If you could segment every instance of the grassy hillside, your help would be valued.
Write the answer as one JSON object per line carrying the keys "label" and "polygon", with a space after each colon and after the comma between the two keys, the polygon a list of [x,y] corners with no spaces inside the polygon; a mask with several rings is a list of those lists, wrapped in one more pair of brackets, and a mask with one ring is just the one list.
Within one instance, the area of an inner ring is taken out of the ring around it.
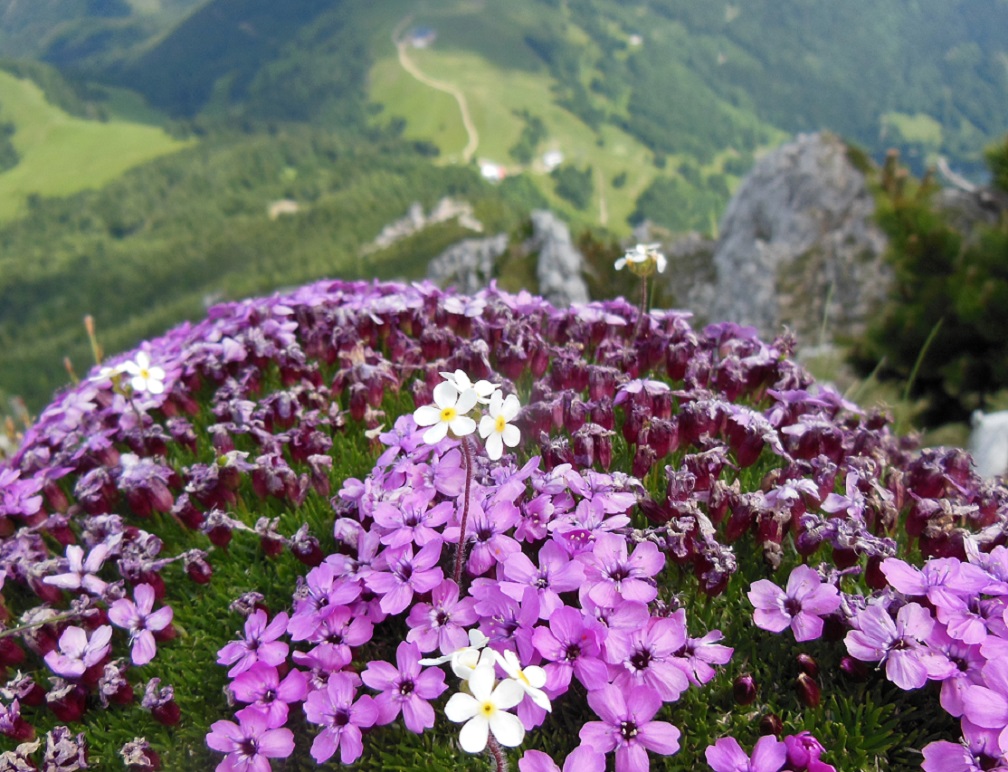
{"label": "grassy hillside", "polygon": [[[161,332],[185,318],[201,318],[208,303],[262,293],[326,276],[353,278],[420,278],[430,256],[473,233],[452,222],[434,227],[383,251],[364,254],[362,248],[376,237],[384,225],[404,215],[412,202],[418,201],[428,210],[445,194],[472,202],[476,216],[491,234],[514,228],[528,204],[482,182],[471,168],[433,166],[396,142],[373,137],[370,143],[316,130],[298,129],[262,136],[214,138],[130,171],[105,187],[60,199],[36,199],[26,215],[0,228],[0,388],[24,396],[35,409],[47,402],[54,387],[67,380],[62,361],[68,355],[82,371],[92,362],[81,319],[92,313],[107,351],[116,351]],[[270,202],[287,197],[300,203],[300,212],[271,220],[267,212]]]}
{"label": "grassy hillside", "polygon": [[10,140],[19,157],[17,165],[0,174],[0,223],[26,211],[26,203],[30,196],[65,196],[87,188],[99,187],[116,178],[128,169],[162,155],[176,151],[191,143],[174,139],[159,127],[114,119],[104,122],[73,117],[46,101],[45,95],[35,83],[0,70],[0,123],[10,123],[16,128]]}

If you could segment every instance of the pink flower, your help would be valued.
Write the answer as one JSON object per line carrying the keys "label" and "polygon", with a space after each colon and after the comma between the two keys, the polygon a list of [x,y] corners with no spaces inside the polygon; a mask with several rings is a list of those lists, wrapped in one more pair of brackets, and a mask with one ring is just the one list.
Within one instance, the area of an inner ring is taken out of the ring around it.
{"label": "pink flower", "polygon": [[216,768],[217,772],[269,772],[271,768],[269,758],[286,758],[294,751],[293,733],[287,728],[270,728],[265,714],[253,706],[238,712],[239,725],[229,721],[218,721],[213,724],[206,738],[207,745],[212,749],[228,754]]}
{"label": "pink flower", "polygon": [[899,609],[895,623],[886,610],[878,606],[869,606],[852,619],[857,628],[847,634],[845,641],[848,651],[852,656],[863,661],[885,663],[887,678],[901,688],[907,690],[921,688],[929,678],[940,680],[951,675],[956,668],[946,657],[925,647],[923,642],[927,639],[934,625],[934,621],[927,610],[918,604],[911,603]]}
{"label": "pink flower", "polygon": [[420,650],[415,644],[404,642],[399,644],[396,654],[398,668],[381,661],[371,661],[360,677],[366,685],[381,692],[375,699],[378,715],[376,723],[382,725],[391,723],[401,712],[407,729],[418,734],[434,726],[435,714],[429,701],[438,697],[447,687],[444,682],[444,674],[442,670],[434,668],[423,671],[420,665]]}
{"label": "pink flower", "polygon": [[156,643],[153,633],[165,629],[173,620],[173,610],[166,606],[152,613],[155,596],[155,590],[148,584],[136,585],[134,592],[136,603],[125,598],[115,601],[109,609],[108,614],[109,620],[115,625],[129,631],[132,645],[131,656],[133,664],[139,666],[149,663],[156,655]]}
{"label": "pink flower", "polygon": [[782,590],[774,583],[765,579],[754,582],[747,596],[755,608],[754,621],[759,628],[773,632],[780,632],[790,626],[797,642],[817,639],[822,634],[823,622],[821,617],[836,610],[840,604],[840,598],[836,587],[823,583],[816,571],[803,564],[794,569],[789,577],[786,590]]}
{"label": "pink flower", "polygon": [[307,697],[304,708],[308,721],[322,726],[323,730],[314,739],[310,753],[319,765],[328,760],[339,750],[342,764],[351,764],[363,754],[363,745],[361,729],[373,726],[378,718],[378,710],[372,698],[366,695],[355,700],[356,693],[351,676],[343,672],[331,675],[325,687],[311,692]]}
{"label": "pink flower", "polygon": [[44,658],[49,667],[58,675],[68,678],[79,678],[90,668],[102,662],[109,652],[112,627],[108,625],[103,625],[94,630],[90,638],[83,628],[72,626],[67,628],[60,637],[57,650],[50,651]]}
{"label": "pink flower", "polygon": [[772,734],[761,738],[755,744],[751,758],[745,752],[734,737],[728,737],[717,740],[714,745],[707,747],[705,755],[708,763],[715,772],[778,772],[784,765],[787,760],[787,751],[785,743],[777,740]]}
{"label": "pink flower", "polygon": [[678,752],[680,731],[668,722],[651,720],[662,705],[662,700],[654,690],[647,686],[633,686],[625,691],[611,684],[588,693],[588,704],[603,721],[587,722],[578,733],[583,744],[590,745],[602,754],[616,750],[616,768],[622,772],[647,772],[650,768],[647,750],[667,756]]}
{"label": "pink flower", "polygon": [[284,612],[280,612],[267,626],[267,614],[261,610],[256,610],[245,622],[243,639],[226,644],[218,653],[218,664],[227,665],[234,665],[227,674],[233,678],[248,669],[257,661],[262,661],[275,666],[285,661],[289,650],[289,645],[285,642],[276,640],[286,631],[289,616]]}
{"label": "pink flower", "polygon": [[97,576],[110,550],[109,546],[103,542],[94,547],[84,560],[83,548],[76,545],[69,545],[66,549],[66,556],[68,563],[68,569],[66,573],[42,578],[44,583],[69,590],[83,590],[93,595],[101,595],[106,587],[106,583]]}

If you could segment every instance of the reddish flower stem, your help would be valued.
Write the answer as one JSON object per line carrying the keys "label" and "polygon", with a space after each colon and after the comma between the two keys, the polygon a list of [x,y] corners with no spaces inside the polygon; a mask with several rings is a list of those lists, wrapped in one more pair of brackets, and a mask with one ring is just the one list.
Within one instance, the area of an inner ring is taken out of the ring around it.
{"label": "reddish flower stem", "polygon": [[488,748],[496,761],[497,772],[507,772],[508,767],[506,758],[500,746],[492,734],[488,738]]}
{"label": "reddish flower stem", "polygon": [[638,319],[635,327],[634,334],[635,339],[641,333],[645,316],[647,312],[647,279],[646,275],[641,275],[641,299]]}
{"label": "reddish flower stem", "polygon": [[466,468],[466,477],[462,516],[461,516],[459,537],[454,572],[454,580],[456,585],[461,587],[461,577],[464,554],[466,528],[469,510],[470,493],[473,474],[473,462],[472,453],[467,437],[462,437],[461,442]]}

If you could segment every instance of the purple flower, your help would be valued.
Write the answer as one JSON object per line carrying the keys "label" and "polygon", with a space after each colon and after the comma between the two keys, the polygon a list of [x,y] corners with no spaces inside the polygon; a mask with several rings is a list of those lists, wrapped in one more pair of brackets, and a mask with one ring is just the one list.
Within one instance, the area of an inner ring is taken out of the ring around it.
{"label": "purple flower", "polygon": [[714,630],[700,638],[687,638],[685,645],[676,655],[684,661],[686,674],[693,686],[700,686],[709,682],[717,673],[710,665],[723,665],[730,661],[733,653],[733,648],[717,643],[724,638],[721,630]]}
{"label": "purple flower", "polygon": [[290,670],[285,678],[281,681],[276,667],[259,661],[250,668],[237,676],[229,687],[235,698],[240,702],[251,704],[266,715],[268,726],[279,727],[286,723],[290,704],[304,700],[307,692],[307,680],[304,673],[296,669]]}
{"label": "purple flower", "polygon": [[881,562],[881,570],[892,587],[908,596],[926,596],[935,607],[958,608],[965,605],[964,598],[977,595],[993,582],[982,569],[954,558],[937,558],[928,561],[921,570],[897,558],[887,558]]}
{"label": "purple flower", "polygon": [[429,701],[436,698],[447,689],[443,671],[436,668],[423,670],[419,664],[420,650],[414,643],[403,642],[399,644],[396,654],[398,668],[381,661],[371,661],[361,676],[364,683],[371,688],[381,692],[374,700],[377,711],[376,725],[392,723],[401,711],[406,728],[418,734],[434,726],[435,715]]}
{"label": "purple flower", "polygon": [[412,543],[421,547],[434,540],[443,541],[441,536],[436,529],[446,523],[453,510],[453,502],[445,501],[432,507],[430,505],[435,495],[435,490],[430,490],[413,492],[394,504],[381,501],[374,506],[373,518],[383,531],[380,542],[391,547],[399,547]]}
{"label": "purple flower", "polygon": [[240,724],[224,720],[215,722],[206,737],[207,746],[228,755],[216,768],[217,772],[269,772],[271,768],[269,758],[287,758],[294,750],[293,732],[285,728],[270,728],[265,714],[255,708],[246,708],[236,714]]}
{"label": "purple flower", "polygon": [[410,629],[405,640],[418,644],[419,650],[426,653],[438,649],[443,654],[448,654],[468,644],[468,638],[465,629],[477,621],[477,615],[473,607],[475,602],[472,596],[459,600],[459,588],[452,580],[446,579],[431,591],[431,603],[417,603],[411,609],[406,622]]}
{"label": "purple flower", "polygon": [[352,648],[361,646],[370,641],[373,635],[373,624],[365,615],[355,612],[348,606],[327,607],[320,615],[321,620],[308,640],[316,645],[314,651],[320,649],[338,651],[340,656],[352,658]]}
{"label": "purple flower", "polygon": [[397,614],[409,606],[415,593],[423,594],[430,591],[443,581],[444,577],[441,569],[437,565],[443,542],[439,539],[427,543],[415,556],[411,545],[388,549],[379,559],[388,570],[376,570],[367,576],[366,586],[381,597],[380,605],[382,611],[387,614]]}
{"label": "purple flower", "polygon": [[663,618],[650,618],[644,627],[630,630],[611,630],[606,643],[606,659],[610,664],[623,666],[613,680],[614,684],[625,691],[636,685],[646,685],[651,687],[663,701],[675,701],[690,685],[682,662],[674,655],[686,642],[685,612],[681,610],[671,617]]}
{"label": "purple flower", "polygon": [[535,750],[527,750],[519,761],[519,772],[605,772],[605,755],[589,745],[580,745],[566,757],[562,769],[545,753]]}
{"label": "purple flower", "polygon": [[537,591],[540,602],[540,617],[545,620],[550,619],[553,613],[563,605],[558,593],[571,591],[579,588],[585,582],[585,573],[582,564],[570,560],[565,550],[554,541],[548,541],[539,552],[539,565],[534,564],[528,556],[521,552],[515,552],[507,557],[503,565],[503,573],[506,580],[501,582],[501,589],[519,601],[524,592],[524,588],[530,586]]}
{"label": "purple flower", "polygon": [[823,622],[821,617],[834,611],[840,606],[840,598],[836,586],[823,583],[817,572],[804,564],[793,569],[789,577],[786,590],[782,590],[773,582],[763,579],[753,583],[747,597],[755,608],[754,623],[762,629],[779,633],[790,625],[797,642],[817,639],[822,634]]}
{"label": "purple flower", "polygon": [[115,625],[129,631],[132,646],[131,657],[133,664],[139,666],[149,663],[156,655],[156,643],[153,633],[163,631],[173,620],[173,610],[166,605],[154,613],[155,590],[148,584],[139,584],[134,589],[135,603],[125,598],[115,601],[108,610],[109,620]]}
{"label": "purple flower", "polygon": [[923,748],[924,761],[922,765],[923,772],[980,772],[991,769],[995,772],[1002,772],[1008,769],[1008,765],[1002,764],[992,768],[986,765],[987,760],[979,754],[975,754],[970,748],[962,744],[945,741],[936,741],[929,744]]}
{"label": "purple flower", "polygon": [[787,746],[770,734],[759,739],[755,744],[751,759],[743,750],[734,736],[718,739],[713,746],[708,746],[705,755],[708,763],[715,772],[778,772],[787,761]]}
{"label": "purple flower", "polygon": [[310,751],[313,758],[320,764],[328,760],[339,750],[342,764],[351,764],[363,754],[363,746],[361,729],[373,726],[378,718],[378,710],[370,696],[364,695],[355,701],[356,692],[350,674],[336,673],[331,676],[325,687],[309,693],[304,706],[305,714],[309,722],[321,725],[324,729],[315,737]]}
{"label": "purple flower", "polygon": [[56,674],[68,678],[79,678],[90,668],[101,663],[109,653],[112,627],[108,625],[103,625],[94,630],[90,638],[85,630],[76,626],[67,627],[58,640],[58,650],[51,651],[44,656],[45,661]]}
{"label": "purple flower", "polygon": [[820,756],[825,750],[822,744],[807,730],[794,735],[785,736],[784,741],[787,752],[787,761],[790,769],[801,772],[837,772],[833,766],[820,761]]}
{"label": "purple flower", "polygon": [[855,471],[851,471],[846,475],[845,486],[845,495],[830,493],[821,505],[821,509],[826,512],[832,514],[844,513],[849,517],[862,520],[867,502],[858,485],[861,476]]}
{"label": "purple flower", "polygon": [[68,590],[83,590],[93,595],[102,595],[107,585],[97,575],[110,551],[109,545],[102,543],[95,546],[84,560],[84,550],[78,545],[69,545],[66,549],[66,556],[68,563],[68,569],[66,573],[44,577],[42,582]]}
{"label": "purple flower", "polygon": [[652,542],[643,542],[637,545],[632,554],[628,555],[626,538],[612,534],[600,534],[591,553],[584,553],[586,580],[589,584],[588,597],[600,605],[613,607],[625,601],[649,602],[657,596],[657,589],[652,578],[664,567],[664,558]]}
{"label": "purple flower", "polygon": [[590,745],[603,754],[616,750],[616,767],[619,772],[647,772],[650,768],[647,751],[673,756],[679,749],[680,730],[668,722],[651,720],[662,705],[662,698],[648,686],[634,686],[625,691],[612,684],[588,693],[588,704],[603,721],[587,722],[578,733],[582,743]]}
{"label": "purple flower", "polygon": [[970,685],[965,691],[962,698],[965,718],[977,726],[999,731],[998,743],[1002,751],[1008,751],[1008,660],[997,658],[989,660],[984,666],[982,672],[985,685]]}
{"label": "purple flower", "polygon": [[852,621],[858,627],[847,634],[845,641],[848,651],[852,656],[863,661],[885,663],[887,678],[901,688],[907,690],[921,688],[929,678],[940,680],[951,675],[955,667],[947,658],[926,648],[923,644],[931,632],[934,622],[927,610],[918,604],[911,603],[899,609],[895,622],[884,608],[877,606],[870,606],[861,611]]}
{"label": "purple flower", "polygon": [[564,605],[549,617],[549,627],[539,627],[534,630],[532,642],[544,659],[549,660],[544,669],[547,675],[547,690],[558,694],[567,690],[573,673],[588,690],[600,687],[608,681],[607,667],[601,658],[601,644],[605,637],[605,628],[594,619],[587,621],[581,611]]}
{"label": "purple flower", "polygon": [[276,666],[285,661],[289,650],[289,645],[285,642],[277,640],[286,630],[289,616],[284,612],[277,614],[272,621],[267,624],[267,614],[261,610],[257,610],[246,619],[244,627],[244,637],[240,640],[228,643],[218,651],[217,664],[234,665],[227,674],[233,678],[251,667],[255,662],[260,661]]}

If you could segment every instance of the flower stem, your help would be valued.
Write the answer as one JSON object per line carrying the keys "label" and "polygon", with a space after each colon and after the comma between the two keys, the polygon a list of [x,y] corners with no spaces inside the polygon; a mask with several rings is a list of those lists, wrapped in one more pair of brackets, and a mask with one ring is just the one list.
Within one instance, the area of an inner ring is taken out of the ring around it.
{"label": "flower stem", "polygon": [[488,738],[488,748],[492,754],[496,762],[497,772],[508,772],[507,760],[500,746],[492,734]]}
{"label": "flower stem", "polygon": [[645,316],[647,313],[647,275],[641,275],[641,299],[638,319],[635,327],[634,334],[635,339],[641,333]]}
{"label": "flower stem", "polygon": [[468,516],[473,468],[472,452],[467,437],[462,437],[461,442],[466,468],[466,477],[464,493],[463,509],[460,524],[459,538],[454,571],[454,580],[456,585],[461,587],[461,577],[465,543],[466,528]]}

